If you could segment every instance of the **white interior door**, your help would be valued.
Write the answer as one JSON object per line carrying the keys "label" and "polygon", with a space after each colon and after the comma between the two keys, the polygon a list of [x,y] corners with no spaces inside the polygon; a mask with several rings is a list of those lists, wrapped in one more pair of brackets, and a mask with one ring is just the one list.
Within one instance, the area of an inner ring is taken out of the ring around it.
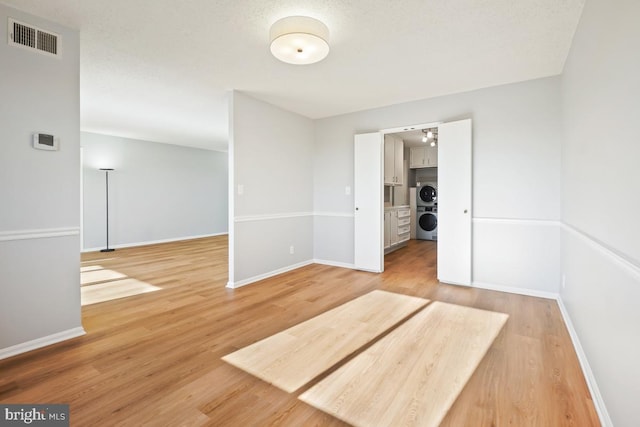
{"label": "white interior door", "polygon": [[383,271],[383,162],[383,140],[381,132],[355,135],[354,150],[354,198],[355,204],[354,209],[354,250],[355,254],[354,259],[355,268],[366,271],[379,272]]}
{"label": "white interior door", "polygon": [[440,124],[438,129],[438,214],[437,269],[438,280],[445,283],[470,286],[472,277],[472,152],[472,119]]}

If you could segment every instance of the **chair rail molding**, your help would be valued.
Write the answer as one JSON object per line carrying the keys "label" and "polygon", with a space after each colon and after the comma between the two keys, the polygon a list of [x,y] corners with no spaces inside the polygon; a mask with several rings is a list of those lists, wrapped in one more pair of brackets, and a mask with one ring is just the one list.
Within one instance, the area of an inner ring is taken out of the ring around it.
{"label": "chair rail molding", "polygon": [[36,239],[51,238],[80,235],[80,227],[63,227],[61,228],[36,229],[24,230],[13,230],[0,232],[0,241],[10,241]]}
{"label": "chair rail molding", "polygon": [[272,220],[292,218],[313,216],[313,212],[290,212],[288,213],[264,214],[256,215],[236,216],[233,221],[237,223],[244,222],[265,221]]}

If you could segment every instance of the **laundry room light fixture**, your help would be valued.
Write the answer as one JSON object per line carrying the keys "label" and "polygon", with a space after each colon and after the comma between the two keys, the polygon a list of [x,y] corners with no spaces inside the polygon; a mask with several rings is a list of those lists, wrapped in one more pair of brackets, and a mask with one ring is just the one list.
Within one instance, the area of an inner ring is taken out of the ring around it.
{"label": "laundry room light fixture", "polygon": [[313,18],[302,16],[291,16],[276,21],[272,26],[270,31],[271,53],[279,60],[290,64],[303,65],[315,63],[324,59],[329,54],[329,31],[326,25],[319,21]]}
{"label": "laundry room light fixture", "polygon": [[431,129],[422,129],[423,135],[421,139],[422,143],[426,143],[430,140],[431,140],[430,145],[431,147],[435,147],[437,143],[436,141],[437,137]]}
{"label": "laundry room light fixture", "polygon": [[426,129],[422,129],[423,135],[423,136],[421,139],[423,143],[425,143],[429,140],[428,139],[432,137],[433,135],[431,132]]}

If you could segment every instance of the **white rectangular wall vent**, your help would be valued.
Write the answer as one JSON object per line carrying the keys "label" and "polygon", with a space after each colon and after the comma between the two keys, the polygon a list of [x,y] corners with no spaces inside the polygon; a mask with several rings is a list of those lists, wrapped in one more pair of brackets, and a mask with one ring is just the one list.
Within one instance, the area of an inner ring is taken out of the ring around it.
{"label": "white rectangular wall vent", "polygon": [[32,49],[37,52],[43,53],[48,55],[59,56],[59,35],[13,19],[9,17],[8,28],[9,34],[8,41],[10,45]]}

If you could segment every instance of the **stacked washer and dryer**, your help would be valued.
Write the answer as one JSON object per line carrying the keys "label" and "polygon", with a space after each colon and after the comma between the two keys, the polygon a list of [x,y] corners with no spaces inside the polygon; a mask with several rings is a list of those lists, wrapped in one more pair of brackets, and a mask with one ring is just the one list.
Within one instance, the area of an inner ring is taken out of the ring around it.
{"label": "stacked washer and dryer", "polygon": [[434,181],[420,185],[416,190],[416,239],[427,240],[437,240],[437,185]]}

